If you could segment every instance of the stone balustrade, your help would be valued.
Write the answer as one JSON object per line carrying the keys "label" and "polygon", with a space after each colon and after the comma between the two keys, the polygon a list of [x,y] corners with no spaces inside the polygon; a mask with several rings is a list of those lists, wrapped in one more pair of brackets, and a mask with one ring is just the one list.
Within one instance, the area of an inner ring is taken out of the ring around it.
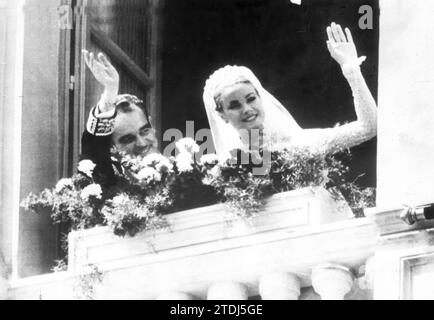
{"label": "stone balustrade", "polygon": [[320,294],[321,298],[324,300],[344,300],[345,296],[350,292],[353,286],[353,276],[350,269],[347,268],[340,265],[328,264],[326,265],[318,266],[313,269],[312,274],[312,285],[315,291]]}
{"label": "stone balustrade", "polygon": [[76,298],[82,281],[93,279],[88,266],[95,266],[103,275],[101,282],[93,282],[93,299],[163,299],[167,300],[222,299],[240,300],[255,299],[279,299],[286,300],[309,299],[332,299],[357,298],[359,289],[356,277],[368,258],[373,255],[377,239],[377,231],[371,220],[364,218],[360,219],[348,218],[349,210],[345,203],[338,203],[322,188],[308,188],[275,195],[271,199],[265,211],[250,221],[240,220],[227,221],[223,212],[225,207],[218,205],[181,212],[167,216],[170,229],[153,232],[143,232],[133,237],[118,238],[106,227],[71,233],[69,239],[69,271],[18,280],[12,283],[10,299],[67,299]]}

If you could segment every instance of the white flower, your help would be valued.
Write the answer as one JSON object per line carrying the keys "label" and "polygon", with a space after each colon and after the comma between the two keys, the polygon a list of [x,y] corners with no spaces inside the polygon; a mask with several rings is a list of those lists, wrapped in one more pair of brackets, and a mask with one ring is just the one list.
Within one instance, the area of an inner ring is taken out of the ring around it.
{"label": "white flower", "polygon": [[99,199],[101,199],[102,194],[102,190],[100,185],[98,184],[90,184],[83,189],[81,193],[81,197],[84,201],[85,200],[89,199],[90,196],[93,196]]}
{"label": "white flower", "polygon": [[168,158],[160,154],[156,153],[148,155],[142,159],[141,164],[143,166],[155,166],[156,169],[160,172],[164,171],[165,170],[170,171],[174,168],[172,164]]}
{"label": "white flower", "polygon": [[213,181],[213,180],[210,176],[206,176],[202,179],[202,183],[205,185],[211,185]]}
{"label": "white flower", "polygon": [[209,173],[212,177],[216,178],[217,177],[221,174],[221,170],[219,166],[217,165],[218,166],[214,166],[210,171],[209,169]]}
{"label": "white flower", "polygon": [[219,155],[218,156],[218,160],[219,164],[224,165],[228,162],[227,161],[232,159],[232,155],[228,152],[227,153],[223,153]]}
{"label": "white flower", "polygon": [[195,154],[193,153],[199,152],[199,147],[196,143],[194,139],[190,138],[186,137],[188,138],[183,138],[177,141],[176,143],[176,147],[180,153],[187,152],[188,152],[191,154]]}
{"label": "white flower", "polygon": [[146,167],[142,169],[141,169],[137,175],[137,179],[141,180],[145,180],[148,182],[153,180],[155,181],[159,181],[161,180],[161,176],[159,172],[153,168],[151,167]]}
{"label": "white flower", "polygon": [[79,171],[87,175],[88,177],[92,177],[92,174],[94,169],[96,165],[90,160],[83,160],[78,163],[78,171]]}
{"label": "white flower", "polygon": [[184,152],[180,152],[176,157],[176,162],[179,172],[187,172],[193,170],[193,169],[192,165],[193,161],[191,154]]}
{"label": "white flower", "polygon": [[214,153],[210,154],[206,154],[201,156],[203,157],[200,158],[200,163],[203,164],[216,164],[219,160],[218,156]]}
{"label": "white flower", "polygon": [[139,207],[141,208],[135,211],[135,215],[139,218],[147,218],[149,215],[149,211],[145,208],[147,207],[141,206],[143,207]]}
{"label": "white flower", "polygon": [[111,201],[114,206],[119,206],[124,204],[129,200],[128,196],[124,194],[120,194],[120,195],[115,196]]}
{"label": "white flower", "polygon": [[63,190],[63,189],[67,187],[71,187],[73,186],[73,182],[71,178],[64,178],[60,180],[56,183],[55,190],[57,193]]}

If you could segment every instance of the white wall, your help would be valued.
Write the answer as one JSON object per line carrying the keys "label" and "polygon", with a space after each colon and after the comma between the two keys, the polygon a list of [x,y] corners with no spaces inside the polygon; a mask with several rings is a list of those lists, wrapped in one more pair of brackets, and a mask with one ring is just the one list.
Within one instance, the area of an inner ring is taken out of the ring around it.
{"label": "white wall", "polygon": [[[60,30],[58,22],[58,10],[59,0],[26,0],[25,9],[23,73],[23,90],[21,140],[21,184],[20,191],[22,199],[30,192],[39,192],[44,188],[54,186],[59,177],[59,155],[60,145],[59,122],[59,108],[65,107],[58,104],[59,51],[59,40]],[[19,220],[18,272],[21,277],[44,273],[49,271],[55,257],[57,243],[55,230],[48,213],[44,215],[38,215],[21,210]]]}
{"label": "white wall", "polygon": [[379,107],[378,150],[378,171],[377,175],[378,196],[377,205],[412,203],[418,203],[428,201],[434,202],[434,35],[434,0],[380,0],[380,46],[378,103]]}
{"label": "white wall", "polygon": [[18,0],[14,1],[0,0],[0,219],[0,253],[13,277],[21,277],[48,272],[55,256],[56,236],[55,229],[48,215],[42,216],[20,210],[19,203],[31,191],[37,193],[44,188],[53,186],[59,177],[59,143],[58,88],[59,30],[57,9],[60,0]]}
{"label": "white wall", "polygon": [[14,1],[0,0],[0,7],[0,157],[0,252],[10,272],[17,257],[17,222],[19,210],[20,166],[21,104],[22,88],[22,67],[23,19],[20,19],[20,1]]}

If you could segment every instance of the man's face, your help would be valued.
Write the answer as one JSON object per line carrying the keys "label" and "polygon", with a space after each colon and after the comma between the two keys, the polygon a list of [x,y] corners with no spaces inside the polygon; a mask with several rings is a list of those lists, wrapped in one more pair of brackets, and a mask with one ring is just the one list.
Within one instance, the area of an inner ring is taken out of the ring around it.
{"label": "man's face", "polygon": [[144,113],[140,108],[134,105],[131,105],[133,111],[127,112],[118,112],[114,126],[114,131],[112,136],[113,142],[117,149],[117,150],[126,152],[128,154],[136,156],[145,156],[152,153],[158,153],[158,143],[155,134],[155,132],[150,123],[148,122]]}

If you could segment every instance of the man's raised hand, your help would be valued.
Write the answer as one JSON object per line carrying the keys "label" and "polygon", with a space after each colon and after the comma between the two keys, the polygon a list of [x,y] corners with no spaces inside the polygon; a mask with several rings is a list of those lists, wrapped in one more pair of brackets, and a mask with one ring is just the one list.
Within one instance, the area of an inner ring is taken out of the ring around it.
{"label": "man's raised hand", "polygon": [[93,52],[88,52],[87,50],[83,50],[83,54],[85,62],[88,67],[96,79],[100,83],[104,86],[104,95],[107,102],[113,102],[118,95],[119,87],[119,75],[117,71],[109,61],[103,53],[99,53],[97,57],[95,57]]}

